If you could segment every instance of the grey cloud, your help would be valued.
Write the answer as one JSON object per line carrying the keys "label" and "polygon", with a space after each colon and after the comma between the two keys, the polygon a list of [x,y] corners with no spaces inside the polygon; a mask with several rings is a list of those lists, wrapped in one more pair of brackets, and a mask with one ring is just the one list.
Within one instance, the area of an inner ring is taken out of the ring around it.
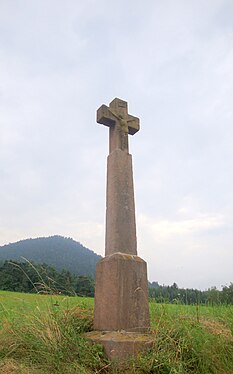
{"label": "grey cloud", "polygon": [[[141,131],[130,139],[130,148],[133,155],[138,225],[139,254],[148,260],[150,279],[165,283],[176,281],[179,285],[205,287],[231,281],[232,245],[231,229],[233,224],[232,167],[232,117],[233,76],[232,71],[233,54],[232,41],[232,6],[229,1],[211,0],[200,4],[195,1],[161,2],[121,1],[116,4],[105,0],[79,2],[71,1],[65,4],[61,1],[34,2],[26,1],[19,2],[1,1],[0,10],[0,185],[1,212],[0,217],[0,244],[27,237],[57,233],[71,236],[103,254],[104,230],[106,161],[108,150],[108,135],[106,127],[95,124],[95,111],[103,103],[107,104],[115,97],[121,97],[129,102],[129,112],[141,118]],[[222,217],[222,225],[198,226],[181,234],[179,230],[193,222],[199,222],[200,217]]]}

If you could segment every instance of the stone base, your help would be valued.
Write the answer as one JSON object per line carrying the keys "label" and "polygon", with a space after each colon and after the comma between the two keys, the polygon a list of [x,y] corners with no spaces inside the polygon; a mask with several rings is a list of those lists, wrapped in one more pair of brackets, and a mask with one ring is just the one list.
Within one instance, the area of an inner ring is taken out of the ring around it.
{"label": "stone base", "polygon": [[103,345],[105,354],[110,360],[114,360],[122,363],[128,359],[133,356],[137,356],[141,352],[147,349],[152,348],[154,340],[152,338],[149,334],[142,334],[122,331],[120,332],[107,332],[93,331],[85,334],[85,338],[89,339],[92,343],[98,343]]}
{"label": "stone base", "polygon": [[123,253],[115,253],[106,257],[98,262],[96,268],[96,282],[95,299],[94,322],[94,329],[102,331],[120,331],[122,330],[130,332],[147,332],[150,326],[149,317],[148,288],[147,273],[146,262],[136,255],[130,255]]}

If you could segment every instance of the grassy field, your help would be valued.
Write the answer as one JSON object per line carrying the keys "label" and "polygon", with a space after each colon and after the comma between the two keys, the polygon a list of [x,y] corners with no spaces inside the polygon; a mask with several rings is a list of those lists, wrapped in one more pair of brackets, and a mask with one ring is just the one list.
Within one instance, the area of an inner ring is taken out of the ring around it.
{"label": "grassy field", "polygon": [[130,360],[120,369],[113,363],[108,362],[104,355],[100,346],[92,346],[83,338],[82,334],[92,329],[94,299],[88,298],[56,296],[13,293],[0,291],[0,373],[30,373],[34,374],[61,373],[157,373],[166,374],[170,373],[233,374],[233,306],[194,306],[159,304],[150,301],[151,323],[151,333],[154,338],[154,348],[135,359]]}

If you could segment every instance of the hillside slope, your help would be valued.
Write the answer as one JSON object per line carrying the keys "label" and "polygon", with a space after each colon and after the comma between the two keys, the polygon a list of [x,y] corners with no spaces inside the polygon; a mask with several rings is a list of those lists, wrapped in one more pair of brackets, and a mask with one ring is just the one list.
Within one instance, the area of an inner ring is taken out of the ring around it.
{"label": "hillside slope", "polygon": [[2,246],[0,246],[0,261],[11,260],[23,261],[23,258],[36,263],[45,263],[52,266],[58,270],[66,269],[75,274],[82,275],[86,275],[95,276],[95,269],[97,261],[102,257],[70,238],[66,238],[57,235],[55,236],[22,240],[18,242]]}

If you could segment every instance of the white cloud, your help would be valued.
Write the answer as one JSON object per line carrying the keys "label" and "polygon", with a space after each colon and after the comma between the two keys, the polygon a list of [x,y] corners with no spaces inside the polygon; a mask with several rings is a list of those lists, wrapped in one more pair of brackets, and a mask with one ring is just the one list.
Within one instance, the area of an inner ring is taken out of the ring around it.
{"label": "white cloud", "polygon": [[146,228],[158,239],[162,240],[179,235],[200,234],[204,232],[209,232],[218,228],[224,227],[225,223],[224,221],[224,217],[219,215],[217,216],[211,216],[207,214],[203,214],[195,218],[183,220],[171,221],[165,220],[161,220],[157,222],[143,215],[138,217],[138,221],[141,226]]}

